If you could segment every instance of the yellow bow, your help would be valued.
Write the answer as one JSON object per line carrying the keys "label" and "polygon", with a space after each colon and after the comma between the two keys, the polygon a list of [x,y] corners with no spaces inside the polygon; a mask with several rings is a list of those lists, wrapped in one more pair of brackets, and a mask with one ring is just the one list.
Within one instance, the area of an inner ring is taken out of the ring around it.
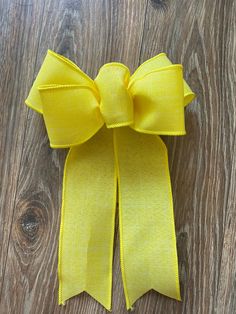
{"label": "yellow bow", "polygon": [[128,68],[120,63],[110,63],[103,65],[94,81],[71,61],[49,50],[27,99],[26,104],[43,115],[52,148],[70,147],[65,166],[64,173],[59,252],[59,304],[64,304],[65,300],[83,291],[87,292],[102,304],[107,309],[111,309],[113,244],[117,188],[119,188],[119,217],[121,268],[127,309],[142,295],[150,289],[154,289],[167,296],[180,300],[175,232],[171,189],[166,148],[159,135],[185,135],[184,108],[195,96],[183,78],[182,66],[178,64],[173,65],[163,52],[143,63],[131,77]]}

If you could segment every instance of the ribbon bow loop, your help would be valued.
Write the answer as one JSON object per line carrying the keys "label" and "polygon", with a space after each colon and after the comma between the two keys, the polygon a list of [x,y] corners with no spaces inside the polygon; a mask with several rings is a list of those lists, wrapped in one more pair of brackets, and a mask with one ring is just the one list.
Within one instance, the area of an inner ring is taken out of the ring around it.
{"label": "ribbon bow loop", "polygon": [[95,93],[91,88],[85,85],[53,85],[47,86],[44,85],[39,87],[39,91],[41,95],[43,114],[50,141],[50,146],[54,148],[72,147],[80,144],[86,141],[90,138],[101,128],[104,123],[102,116],[99,109],[99,103]]}
{"label": "ribbon bow loop", "polygon": [[148,290],[153,289],[172,298],[180,300],[180,293],[178,277],[178,268],[171,188],[169,175],[167,150],[159,135],[185,135],[184,108],[195,96],[183,78],[183,70],[180,64],[172,64],[163,52],[145,62],[131,75],[128,68],[120,63],[110,63],[102,66],[95,80],[91,79],[73,62],[49,50],[26,101],[27,105],[43,115],[52,148],[71,147],[67,156],[64,172],[58,271],[59,279],[59,304],[63,304],[68,299],[83,291],[87,292],[103,305],[107,309],[111,309],[113,245],[118,184],[121,269],[127,308],[131,308],[133,303]]}
{"label": "ribbon bow loop", "polygon": [[182,65],[171,65],[159,69],[155,69],[144,75],[140,78],[134,78],[129,85],[129,90],[133,98],[134,106],[134,123],[131,127],[138,132],[162,135],[181,135],[185,134],[184,111],[184,92],[182,68]]}

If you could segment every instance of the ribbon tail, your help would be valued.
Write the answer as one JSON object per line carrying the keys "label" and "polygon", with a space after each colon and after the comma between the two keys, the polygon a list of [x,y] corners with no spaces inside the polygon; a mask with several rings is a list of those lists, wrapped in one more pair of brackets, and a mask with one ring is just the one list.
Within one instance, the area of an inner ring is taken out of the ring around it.
{"label": "ribbon tail", "polygon": [[167,151],[165,146],[160,137],[138,133],[127,127],[114,130],[114,136],[116,163],[118,171],[119,199],[119,211],[121,262],[121,266],[127,309],[132,308],[133,303],[141,296],[152,288],[160,293],[175,299],[180,300],[180,296],[178,266],[174,220],[170,179],[169,175]]}
{"label": "ribbon tail", "polygon": [[59,304],[64,304],[66,300],[84,291],[88,293],[108,310],[111,310],[112,272],[114,228],[115,219],[117,179],[115,168],[112,132],[103,127],[92,139],[81,145],[71,148],[67,156],[64,173],[60,236],[58,273],[59,277]]}

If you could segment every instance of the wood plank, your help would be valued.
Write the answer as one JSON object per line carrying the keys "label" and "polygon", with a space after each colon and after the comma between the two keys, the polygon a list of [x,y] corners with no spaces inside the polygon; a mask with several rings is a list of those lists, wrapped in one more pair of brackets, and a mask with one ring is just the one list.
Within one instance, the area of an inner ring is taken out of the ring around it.
{"label": "wood plank", "polygon": [[[108,1],[62,1],[58,3],[54,1],[38,1],[37,4],[21,1],[11,5],[12,14],[21,14],[19,18],[6,23],[8,28],[14,27],[23,38],[21,43],[15,38],[13,44],[15,51],[20,45],[25,59],[24,63],[25,71],[30,70],[26,74],[17,63],[17,69],[21,74],[18,86],[10,85],[10,94],[15,87],[19,94],[15,106],[19,112],[18,116],[14,116],[14,122],[18,121],[20,116],[23,125],[15,130],[22,137],[22,142],[18,144],[21,157],[19,163],[19,172],[18,176],[11,175],[16,187],[16,195],[11,210],[13,216],[8,224],[11,233],[3,284],[0,307],[6,313],[84,313],[105,312],[98,303],[86,294],[72,299],[65,307],[57,307],[57,252],[59,229],[62,176],[66,151],[58,151],[50,149],[42,117],[24,107],[23,103],[41,64],[47,49],[50,48],[74,60],[78,65],[94,78],[102,64],[111,61],[122,61],[133,69],[138,65],[146,5],[146,0],[138,3],[134,0],[129,2],[119,1],[115,3]],[[114,271],[114,296],[113,309],[120,313],[125,310],[125,304],[119,266],[118,246],[116,246]],[[6,199],[10,199],[12,191],[5,195]],[[18,24],[20,20],[24,21],[20,30]],[[7,178],[2,184],[7,187]],[[9,140],[5,145],[12,147]],[[7,110],[7,101],[4,105],[4,110]],[[29,30],[24,33],[23,28]]]}
{"label": "wood plank", "polygon": [[183,303],[172,301],[155,293],[149,294],[137,302],[137,311],[141,313],[147,308],[156,313],[230,313],[236,312],[235,301],[235,230],[236,226],[235,215],[235,101],[235,37],[235,1],[220,1],[216,2],[206,1],[180,1],[176,2],[160,1],[150,1],[146,15],[142,47],[141,62],[161,51],[167,52],[172,61],[184,65],[185,77],[197,95],[197,99],[186,109],[186,121],[187,135],[183,137],[165,137],[164,139],[168,147],[174,198],[180,274]]}
{"label": "wood plank", "polygon": [[[27,109],[21,105],[22,101],[27,90],[25,81],[33,75],[34,67],[37,56],[38,41],[37,41],[40,31],[35,25],[40,23],[40,6],[36,5],[34,16],[30,24],[25,23],[32,13],[32,6],[19,5],[10,1],[0,1],[1,23],[0,64],[1,69],[0,92],[0,107],[1,111],[0,118],[0,150],[1,154],[0,163],[1,180],[0,187],[0,265],[0,291],[2,287],[4,273],[7,266],[6,259],[8,252],[8,246],[10,239],[10,235],[16,198],[18,179],[20,171],[25,135],[25,130],[27,118]],[[27,56],[27,48],[29,44],[30,33],[33,36],[30,44],[31,46]],[[26,61],[31,59],[30,64]]]}

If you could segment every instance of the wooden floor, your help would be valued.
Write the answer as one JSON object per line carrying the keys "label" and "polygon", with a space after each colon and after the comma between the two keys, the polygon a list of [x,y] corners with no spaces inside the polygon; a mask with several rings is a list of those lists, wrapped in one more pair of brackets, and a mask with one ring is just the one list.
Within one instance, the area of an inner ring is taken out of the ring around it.
{"label": "wooden floor", "polygon": [[[184,65],[185,77],[198,97],[186,110],[186,121],[187,135],[183,137],[163,137],[168,147],[174,200],[182,298],[182,302],[175,301],[153,291],[148,293],[135,303],[134,313],[145,314],[182,314],[236,313],[236,112],[236,31],[236,2],[232,0],[182,0],[176,1],[152,0],[0,0],[0,238],[0,314],[53,313],[81,314],[106,313],[103,307],[85,293],[72,299],[63,307],[57,306],[57,254],[59,230],[62,177],[66,150],[51,150],[42,117],[25,106],[24,102],[48,48],[68,57],[94,78],[102,64],[111,61],[121,61],[133,71],[142,62],[164,50],[173,61]],[[119,314],[126,313],[119,263],[119,241],[116,227],[113,287],[113,313]]]}

